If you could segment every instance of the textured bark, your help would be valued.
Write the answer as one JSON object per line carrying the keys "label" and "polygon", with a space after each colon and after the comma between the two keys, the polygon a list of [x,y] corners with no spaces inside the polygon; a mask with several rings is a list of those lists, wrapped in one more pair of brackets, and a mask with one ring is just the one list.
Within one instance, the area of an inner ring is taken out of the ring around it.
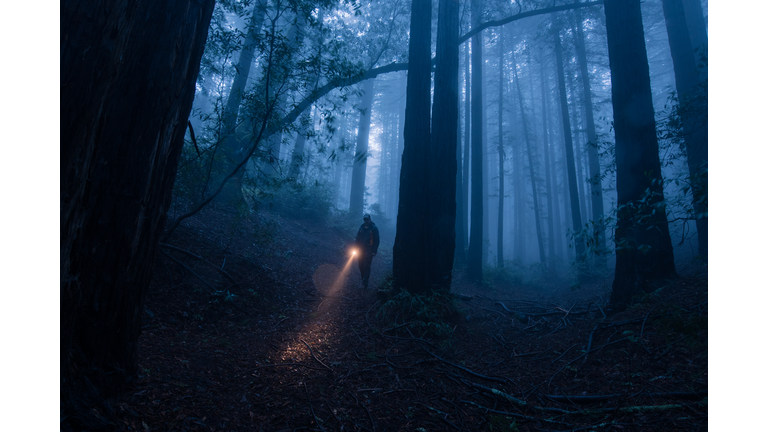
{"label": "textured bark", "polygon": [[61,101],[60,270],[60,400],[63,417],[62,429],[107,428],[90,422],[89,406],[123,387],[135,372],[143,303],[166,216],[196,82],[214,2],[177,0],[163,2],[139,1],[65,1],[61,3],[60,54]]}
{"label": "textured bark", "polygon": [[459,27],[459,4],[454,0],[440,0],[439,4],[436,53],[436,61],[431,140],[429,155],[429,228],[431,232],[428,252],[430,263],[429,288],[437,287],[450,290],[454,258],[455,244],[457,165],[458,90],[459,48],[457,43]]}
{"label": "textured bark", "polygon": [[[563,135],[565,148],[567,176],[569,193],[571,205],[571,210],[572,228],[575,233],[581,230],[582,226],[582,222],[580,210],[578,188],[573,149],[573,143],[565,82],[561,42],[557,23],[553,19],[553,30],[557,68]],[[577,259],[582,259],[584,254],[584,242],[578,237],[574,239]]]}
{"label": "textured bark", "polygon": [[707,113],[700,108],[706,97],[706,84],[700,81],[700,74],[696,64],[694,51],[689,33],[682,0],[663,0],[662,2],[669,42],[675,73],[675,80],[679,98],[679,109],[682,125],[693,197],[693,203],[696,219],[699,255],[703,257],[707,257],[708,245],[708,223],[706,199],[707,180],[708,148]]}
{"label": "textured bark", "polygon": [[393,274],[396,284],[413,292],[426,292],[429,287],[429,276],[428,243],[429,235],[427,171],[430,140],[431,42],[431,0],[412,0],[409,48],[409,67],[407,79],[407,95],[404,131],[404,146],[401,171],[396,235],[393,250]]}
{"label": "textured bark", "polygon": [[[455,249],[455,264],[462,267],[466,265],[466,218],[467,210],[466,190],[464,186],[467,182],[467,177],[468,173],[466,167],[468,161],[464,161],[462,157],[464,153],[460,144],[462,141],[461,137],[468,134],[469,123],[466,119],[466,114],[464,128],[462,129],[460,120],[457,126],[457,146],[456,153],[457,165],[456,188],[456,221],[455,228],[456,232]],[[468,139],[463,139],[464,149],[468,151]],[[468,74],[465,74],[464,80],[468,79]],[[468,55],[464,58],[468,61]]]}
{"label": "textured bark", "polygon": [[[471,218],[467,273],[470,280],[478,282],[482,279],[482,260],[483,226],[484,219],[483,212],[483,205],[484,197],[482,159],[483,161],[483,118],[482,105],[483,101],[482,88],[482,65],[481,34],[477,34],[471,38],[471,62],[472,67],[471,86],[471,121],[472,125],[471,132]],[[473,26],[479,24],[480,0],[472,0],[472,18]]]}
{"label": "textured bark", "polygon": [[653,289],[655,283],[675,276],[675,267],[664,202],[658,144],[656,136],[649,72],[640,5],[640,0],[605,0],[606,24],[611,75],[616,151],[616,161],[618,220],[615,236],[617,244],[615,277],[612,288],[611,304],[619,310],[629,304],[633,295],[643,290]]}
{"label": "textured bark", "polygon": [[361,219],[363,215],[364,205],[364,196],[366,187],[365,181],[367,166],[369,136],[374,93],[374,79],[366,80],[363,84],[363,94],[360,108],[362,111],[359,122],[357,140],[353,164],[351,184],[349,212],[351,217],[355,219]]}

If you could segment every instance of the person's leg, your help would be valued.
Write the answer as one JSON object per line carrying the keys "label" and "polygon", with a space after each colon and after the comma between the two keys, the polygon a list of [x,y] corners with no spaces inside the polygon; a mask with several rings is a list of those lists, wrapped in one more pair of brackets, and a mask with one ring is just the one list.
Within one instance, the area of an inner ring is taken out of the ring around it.
{"label": "person's leg", "polygon": [[366,277],[365,262],[366,264],[365,256],[362,252],[357,258],[359,270],[360,270],[361,278],[363,285],[364,287],[365,285]]}
{"label": "person's leg", "polygon": [[366,252],[362,260],[364,264],[361,270],[362,279],[362,283],[364,288],[368,288],[369,281],[372,261],[373,256],[371,252]]}

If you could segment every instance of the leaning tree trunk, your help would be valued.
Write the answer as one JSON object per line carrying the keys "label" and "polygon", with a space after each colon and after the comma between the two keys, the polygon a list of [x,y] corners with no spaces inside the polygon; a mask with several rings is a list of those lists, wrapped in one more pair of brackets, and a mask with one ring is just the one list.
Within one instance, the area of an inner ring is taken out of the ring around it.
{"label": "leaning tree trunk", "polygon": [[[222,117],[223,129],[225,136],[220,148],[224,156],[220,161],[213,159],[214,167],[212,171],[216,176],[212,179],[208,179],[208,184],[217,184],[235,168],[245,154],[247,148],[242,145],[242,141],[237,135],[237,122],[240,106],[244,96],[247,80],[254,61],[257,39],[261,29],[266,11],[266,0],[254,1],[251,19],[247,26],[245,39],[239,57],[236,72],[224,110]],[[240,169],[238,174],[230,179],[217,197],[218,201],[230,205],[241,206],[245,201],[242,192],[242,179],[245,169]],[[203,190],[203,197],[207,191]]]}
{"label": "leaning tree trunk", "polygon": [[[483,146],[482,133],[484,123],[482,105],[483,101],[482,92],[482,58],[481,43],[482,33],[478,33],[471,38],[471,64],[472,68],[471,77],[471,165],[471,203],[470,214],[471,220],[468,252],[467,275],[469,279],[475,282],[480,282],[482,278],[482,271],[483,259],[482,255],[483,241],[483,203],[484,199],[483,182]],[[473,27],[480,25],[480,0],[472,0],[472,19]]]}
{"label": "leaning tree trunk", "polygon": [[166,217],[203,50],[215,1],[170,0],[163,2],[136,0],[130,1],[66,1],[61,3],[60,56],[61,104],[60,269],[60,400],[64,429],[103,429],[109,426],[93,423],[90,411],[94,403],[120,389],[135,374],[143,304]]}
{"label": "leaning tree trunk", "polygon": [[407,94],[404,131],[404,145],[400,178],[399,200],[395,242],[393,248],[393,275],[397,285],[416,293],[427,292],[429,286],[428,279],[429,269],[428,244],[429,235],[428,206],[427,171],[430,139],[431,43],[431,0],[412,0],[409,48],[409,66],[407,78]]}
{"label": "leaning tree trunk", "polygon": [[622,309],[630,303],[632,296],[643,290],[652,289],[657,281],[664,280],[675,276],[675,267],[664,202],[658,144],[656,134],[649,73],[640,4],[640,0],[606,0],[604,4],[612,85],[612,96],[614,119],[617,187],[616,270],[612,288],[611,303],[614,308]]}

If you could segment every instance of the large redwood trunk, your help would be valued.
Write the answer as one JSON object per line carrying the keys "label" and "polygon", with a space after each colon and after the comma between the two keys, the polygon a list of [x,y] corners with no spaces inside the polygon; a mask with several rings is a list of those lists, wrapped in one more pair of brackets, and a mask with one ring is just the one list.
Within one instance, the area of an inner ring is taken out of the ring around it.
{"label": "large redwood trunk", "polygon": [[214,1],[169,0],[164,2],[146,1],[61,1],[60,65],[61,95],[60,278],[61,323],[60,332],[60,389],[62,416],[68,416],[61,429],[104,428],[89,422],[89,406],[122,386],[134,374],[141,323],[142,304],[147,291],[158,242],[163,229],[196,82]]}
{"label": "large redwood trunk", "polygon": [[606,0],[604,4],[612,85],[612,98],[616,147],[616,180],[618,213],[615,236],[616,246],[616,265],[615,278],[612,286],[611,305],[619,310],[627,306],[635,294],[654,288],[657,282],[676,276],[673,254],[664,201],[658,143],[656,133],[649,72],[640,5],[640,0]]}

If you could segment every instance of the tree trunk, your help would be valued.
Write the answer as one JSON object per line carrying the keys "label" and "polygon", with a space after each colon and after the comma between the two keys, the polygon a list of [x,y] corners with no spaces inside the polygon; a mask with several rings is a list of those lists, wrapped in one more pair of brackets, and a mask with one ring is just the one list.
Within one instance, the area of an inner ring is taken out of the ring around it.
{"label": "tree trunk", "polygon": [[523,95],[518,77],[514,50],[512,54],[513,70],[513,77],[516,84],[516,88],[518,96],[518,100],[524,134],[524,138],[526,145],[526,151],[529,164],[529,171],[533,197],[534,207],[534,212],[537,241],[541,265],[546,265],[546,260],[541,223],[541,218],[539,212],[538,193],[536,185],[536,178],[534,168],[533,152],[527,124],[525,118],[523,100]]}
{"label": "tree trunk", "polygon": [[428,178],[427,171],[430,142],[431,47],[431,0],[412,0],[409,48],[409,66],[407,78],[407,95],[404,132],[404,146],[400,179],[400,185],[396,235],[393,250],[393,275],[397,285],[416,293],[425,292],[429,289],[429,276],[428,243],[429,238],[428,203]]}
{"label": "tree trunk", "polygon": [[353,166],[351,183],[349,213],[351,218],[358,219],[362,219],[364,208],[365,180],[367,165],[369,136],[374,93],[374,79],[370,79],[363,82],[363,94],[361,104],[361,114],[358,129],[358,133]]}
{"label": "tree trunk", "polygon": [[699,256],[706,258],[708,249],[707,182],[708,148],[707,112],[699,108],[706,97],[706,84],[700,83],[700,75],[696,65],[694,50],[691,43],[682,0],[663,0],[662,2],[671,53],[674,67],[676,87],[679,95],[679,110],[682,123],[685,146],[692,190],[697,231]]}
{"label": "tree trunk", "polygon": [[[467,277],[471,280],[479,283],[482,279],[482,268],[483,262],[482,257],[483,235],[483,203],[484,199],[482,162],[483,158],[483,146],[482,135],[484,122],[482,117],[483,113],[482,108],[483,99],[482,90],[482,57],[481,42],[482,32],[471,38],[471,60],[472,64],[471,89],[471,165],[471,216],[470,237],[468,251]],[[472,27],[480,24],[481,1],[477,0],[471,0]]]}
{"label": "tree trunk", "polygon": [[437,287],[450,290],[452,275],[455,245],[457,163],[458,89],[459,48],[457,43],[459,27],[459,3],[453,0],[440,0],[439,4],[436,55],[436,61],[431,143],[429,155],[429,225],[431,232],[428,254],[430,263],[429,288]]}
{"label": "tree trunk", "polygon": [[[574,234],[579,232],[582,227],[582,221],[580,211],[578,189],[573,148],[570,119],[568,106],[563,63],[561,42],[557,22],[553,18],[553,33],[554,37],[561,110],[563,138],[564,138],[568,184],[571,206],[572,227]],[[574,239],[577,260],[582,260],[584,253],[584,243],[580,237],[576,236]]]}
{"label": "tree trunk", "polygon": [[[461,136],[467,136],[469,124],[466,120],[462,131],[461,122],[458,122],[457,128],[457,148],[456,153],[457,165],[456,188],[456,221],[455,228],[456,232],[455,249],[455,264],[462,267],[466,265],[466,219],[465,219],[467,204],[466,206],[465,190],[464,186],[467,180],[467,171],[464,167],[467,161],[462,161],[462,146],[458,144],[461,143]],[[468,140],[464,139],[464,148],[468,150]]]}
{"label": "tree trunk", "polygon": [[465,244],[464,255],[465,263],[467,262],[469,237],[469,218],[470,198],[469,189],[471,149],[471,140],[470,136],[471,126],[471,105],[470,60],[470,46],[471,42],[467,42],[465,46],[465,110],[464,115],[465,117],[463,167],[463,182],[462,186],[463,202],[464,203],[461,216],[463,225],[463,243]]}
{"label": "tree trunk", "polygon": [[618,208],[616,234],[616,271],[612,288],[611,305],[617,309],[621,309],[630,303],[632,296],[642,290],[652,289],[657,281],[674,277],[676,273],[664,202],[658,144],[656,136],[649,72],[640,5],[640,0],[606,0],[604,4],[612,85],[612,94],[616,148],[617,204]]}
{"label": "tree trunk", "polygon": [[[266,0],[254,1],[251,19],[247,26],[246,35],[239,57],[235,75],[222,117],[223,129],[225,136],[221,147],[224,157],[218,160],[214,159],[214,167],[212,171],[215,175],[208,184],[217,184],[233,170],[242,159],[247,149],[247,145],[238,137],[237,128],[237,122],[240,105],[244,95],[248,77],[254,60],[257,38],[261,30],[266,10]],[[245,169],[241,169],[238,174],[230,179],[217,197],[217,201],[229,205],[239,206],[245,202],[242,192],[242,179]],[[202,193],[205,197],[206,190]]]}
{"label": "tree trunk", "polygon": [[[606,251],[605,234],[605,228],[601,222],[604,215],[601,174],[598,151],[598,145],[593,112],[592,94],[584,40],[582,20],[577,18],[575,27],[576,33],[576,50],[579,63],[583,90],[583,96],[586,120],[587,136],[587,151],[589,162],[589,180],[591,195],[592,218],[595,223],[595,247],[600,251]],[[598,260],[604,268],[605,259]]]}
{"label": "tree trunk", "polygon": [[60,399],[62,430],[113,428],[92,418],[90,406],[121,389],[135,373],[143,303],[166,218],[201,59],[214,4],[212,0],[196,2],[173,0],[165,1],[69,1],[61,3],[60,54],[61,103],[60,268]]}
{"label": "tree trunk", "polygon": [[502,28],[498,35],[499,39],[498,45],[499,47],[499,68],[498,95],[499,99],[498,118],[498,142],[497,146],[498,158],[499,181],[498,186],[498,205],[497,228],[497,267],[504,267],[503,240],[504,190],[504,156],[505,152],[503,146],[503,116],[504,82],[504,52],[503,41],[504,33]]}
{"label": "tree trunk", "polygon": [[544,159],[546,183],[547,204],[548,246],[550,265],[550,270],[554,269],[555,246],[554,221],[553,199],[552,195],[554,190],[552,186],[552,174],[551,176],[549,149],[550,139],[548,127],[548,118],[549,110],[547,100],[546,89],[549,87],[544,74],[544,68],[542,63],[540,70],[541,81],[542,115],[542,139],[544,150]]}

